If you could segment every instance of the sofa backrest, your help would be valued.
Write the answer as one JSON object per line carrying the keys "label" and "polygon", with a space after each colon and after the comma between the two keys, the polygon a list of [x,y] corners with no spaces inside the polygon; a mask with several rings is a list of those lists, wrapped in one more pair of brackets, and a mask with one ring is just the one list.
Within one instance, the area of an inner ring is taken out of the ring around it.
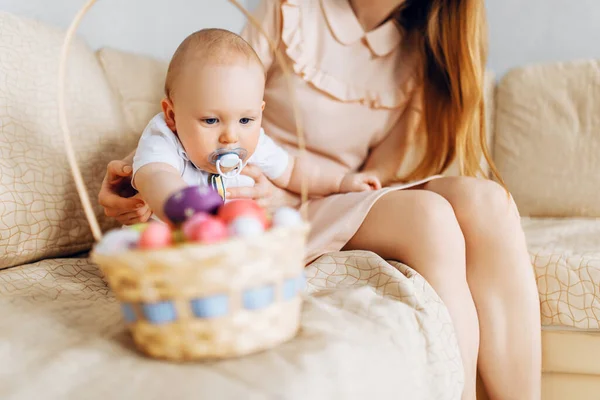
{"label": "sofa backrest", "polygon": [[[0,269],[48,257],[68,255],[89,249],[93,241],[73,181],[66,157],[62,134],[58,123],[57,92],[58,62],[64,33],[36,22],[0,11],[0,118]],[[94,53],[80,41],[76,41],[71,48],[67,87],[68,115],[78,160],[103,230],[113,226],[116,222],[103,217],[102,209],[96,204],[97,194],[109,160],[123,156],[134,147],[139,136],[128,127],[115,95],[111,90]]]}
{"label": "sofa backrest", "polygon": [[167,62],[144,56],[107,48],[97,51],[98,58],[104,70],[107,79],[112,89],[116,93],[127,122],[132,131],[141,133],[153,116],[160,111],[160,103],[164,95],[164,84],[168,66]]}
{"label": "sofa backrest", "polygon": [[504,76],[497,86],[494,154],[495,162],[518,206],[522,215],[549,217],[564,217],[573,216],[600,217],[600,61],[574,61],[542,65],[534,65],[516,69]]}

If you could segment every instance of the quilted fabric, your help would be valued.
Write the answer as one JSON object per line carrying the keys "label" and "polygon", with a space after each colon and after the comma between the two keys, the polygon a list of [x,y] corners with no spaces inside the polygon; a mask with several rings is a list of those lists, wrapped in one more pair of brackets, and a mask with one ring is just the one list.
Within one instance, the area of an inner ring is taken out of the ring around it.
{"label": "quilted fabric", "polygon": [[[57,105],[57,86],[58,62],[63,36],[61,32],[35,22],[0,12],[0,261],[0,269],[46,257],[72,254],[90,248],[92,238],[77,195],[65,154],[62,133],[59,127]],[[108,160],[120,157],[134,146],[136,136],[130,134],[116,101],[92,52],[82,42],[76,42],[71,49],[68,84],[68,113],[77,155],[91,198],[95,201]],[[101,209],[95,206],[96,213],[104,230],[115,223],[104,219]]]}
{"label": "quilted fabric", "polygon": [[496,109],[495,158],[498,167],[523,215],[535,217],[571,217],[575,216],[600,217],[600,61],[578,61],[520,68],[508,73],[501,81],[497,89]]}
{"label": "quilted fabric", "polygon": [[600,218],[596,219],[523,219],[523,227],[527,236],[528,244],[536,275],[541,304],[542,324],[546,326],[557,326],[581,329],[600,329]]}
{"label": "quilted fabric", "polygon": [[0,399],[37,399],[42,392],[44,399],[168,398],[189,399],[200,397],[210,399],[329,399],[402,398],[418,400],[433,399],[459,399],[464,381],[460,356],[449,314],[439,298],[422,278],[404,265],[387,263],[370,252],[333,253],[322,258],[307,269],[309,293],[303,310],[301,331],[295,339],[272,350],[243,358],[211,363],[193,363],[182,365],[151,360],[137,354],[124,327],[118,304],[104,283],[96,267],[84,259],[55,259],[0,271],[0,343],[0,358],[8,368],[0,376]]}

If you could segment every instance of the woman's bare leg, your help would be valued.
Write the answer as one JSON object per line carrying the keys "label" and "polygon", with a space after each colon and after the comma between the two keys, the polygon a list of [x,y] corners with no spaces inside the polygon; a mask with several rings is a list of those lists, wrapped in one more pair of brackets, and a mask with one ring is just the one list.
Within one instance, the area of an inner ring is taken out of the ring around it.
{"label": "woman's bare leg", "polygon": [[479,341],[479,330],[476,311],[467,283],[464,239],[451,206],[444,198],[434,193],[422,190],[391,192],[381,198],[370,211],[359,230],[346,246],[346,250],[356,249],[373,251],[384,258],[402,261],[421,274],[433,287],[449,309],[456,331],[465,370],[465,387],[463,399],[475,399],[475,383]]}
{"label": "woman's bare leg", "polygon": [[491,181],[464,177],[451,177],[433,180],[424,187],[441,195],[452,205],[464,236],[466,245],[467,279],[478,311],[481,341],[479,353],[479,368],[481,376],[491,399],[513,399],[526,400],[541,399],[541,330],[538,292],[517,209],[502,187]]}

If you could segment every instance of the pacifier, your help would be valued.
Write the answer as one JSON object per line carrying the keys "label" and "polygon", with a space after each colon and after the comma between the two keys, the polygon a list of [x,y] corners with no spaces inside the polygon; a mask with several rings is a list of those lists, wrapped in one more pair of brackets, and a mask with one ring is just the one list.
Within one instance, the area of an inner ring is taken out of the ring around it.
{"label": "pacifier", "polygon": [[[247,150],[240,148],[234,149],[218,149],[209,156],[209,162],[215,165],[219,175],[225,178],[232,178],[237,176],[240,174],[243,167],[243,160],[246,158]],[[226,173],[222,172],[222,168],[232,169]]]}

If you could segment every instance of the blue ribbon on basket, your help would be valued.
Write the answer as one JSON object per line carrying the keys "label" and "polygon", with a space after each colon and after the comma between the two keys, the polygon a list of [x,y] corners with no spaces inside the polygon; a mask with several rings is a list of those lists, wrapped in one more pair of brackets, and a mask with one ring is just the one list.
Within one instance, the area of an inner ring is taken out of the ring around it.
{"label": "blue ribbon on basket", "polygon": [[[174,303],[167,300],[153,303],[139,303],[138,308],[131,303],[121,303],[121,310],[123,317],[127,323],[133,323],[141,319],[155,325],[170,323],[177,320],[177,311]],[[192,313],[195,317],[203,319],[223,317],[229,313],[230,307],[230,300],[228,296],[223,294],[193,299],[189,303]],[[245,289],[242,296],[242,305],[244,309],[254,311],[266,308],[275,302],[276,285],[270,284],[262,287]],[[285,279],[282,284],[282,295],[283,301],[291,301],[306,289],[305,273],[297,277]],[[141,316],[135,310],[140,310]]]}

